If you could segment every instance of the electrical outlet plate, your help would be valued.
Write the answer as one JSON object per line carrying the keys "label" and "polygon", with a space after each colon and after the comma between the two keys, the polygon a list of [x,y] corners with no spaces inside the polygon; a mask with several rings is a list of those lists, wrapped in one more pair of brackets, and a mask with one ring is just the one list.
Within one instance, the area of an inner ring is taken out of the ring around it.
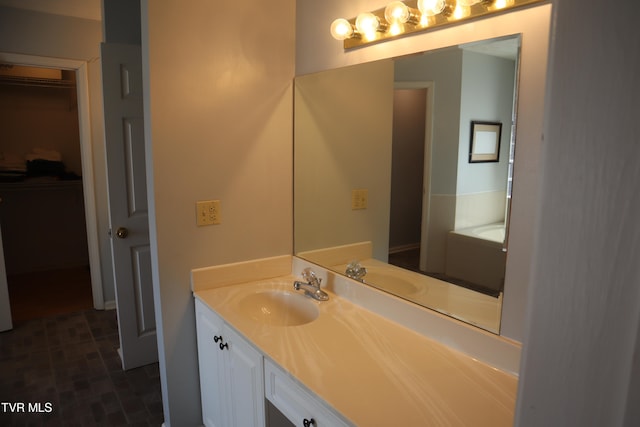
{"label": "electrical outlet plate", "polygon": [[366,209],[368,204],[368,189],[353,189],[352,192],[352,197],[351,204],[352,210]]}
{"label": "electrical outlet plate", "polygon": [[212,225],[221,223],[221,217],[220,200],[208,200],[206,201],[197,201],[196,204],[197,221],[196,222],[198,226]]}

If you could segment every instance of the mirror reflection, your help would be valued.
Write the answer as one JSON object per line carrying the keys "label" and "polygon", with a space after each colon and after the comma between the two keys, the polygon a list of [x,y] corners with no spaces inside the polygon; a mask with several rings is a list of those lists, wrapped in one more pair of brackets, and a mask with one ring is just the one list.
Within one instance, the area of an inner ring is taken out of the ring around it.
{"label": "mirror reflection", "polygon": [[400,297],[496,333],[499,329],[507,248],[509,205],[513,167],[515,107],[520,36],[516,35],[358,65],[298,77],[295,82],[294,165],[294,246],[298,256]]}

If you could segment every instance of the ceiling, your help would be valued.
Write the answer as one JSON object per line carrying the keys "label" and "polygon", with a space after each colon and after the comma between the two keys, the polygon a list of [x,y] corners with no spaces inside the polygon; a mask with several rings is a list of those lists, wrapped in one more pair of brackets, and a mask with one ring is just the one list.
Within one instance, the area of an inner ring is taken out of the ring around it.
{"label": "ceiling", "polygon": [[100,21],[102,19],[101,4],[101,0],[0,0],[0,6],[10,7],[14,8],[30,10],[45,13],[68,16]]}

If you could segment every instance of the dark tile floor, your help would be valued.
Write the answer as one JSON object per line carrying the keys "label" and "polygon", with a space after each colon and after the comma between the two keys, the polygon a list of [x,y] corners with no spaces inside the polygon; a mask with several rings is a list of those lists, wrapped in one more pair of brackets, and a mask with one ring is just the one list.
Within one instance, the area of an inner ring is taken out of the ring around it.
{"label": "dark tile floor", "polygon": [[158,368],[155,364],[123,372],[117,350],[119,343],[115,310],[107,311],[88,310],[80,312],[21,322],[15,325],[13,330],[0,333],[0,426],[160,426],[163,421],[162,401]]}

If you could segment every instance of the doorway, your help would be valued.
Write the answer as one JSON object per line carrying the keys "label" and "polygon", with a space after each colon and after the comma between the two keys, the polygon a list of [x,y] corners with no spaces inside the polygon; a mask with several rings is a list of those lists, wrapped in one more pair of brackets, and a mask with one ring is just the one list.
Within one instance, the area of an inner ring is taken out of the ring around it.
{"label": "doorway", "polygon": [[[56,299],[63,300],[69,311],[79,308],[104,308],[98,246],[93,176],[87,71],[86,62],[11,54],[2,54],[2,62],[16,66],[47,68],[60,75],[60,79],[47,77],[42,80],[43,84],[66,86],[54,88],[40,88],[51,92],[65,91],[63,96],[49,94],[49,101],[55,103],[66,103],[66,115],[75,116],[76,143],[76,154],[64,154],[74,166],[56,171],[65,177],[52,182],[46,178],[5,184],[4,190],[15,200],[19,199],[23,203],[21,220],[27,224],[25,235],[11,236],[15,232],[3,224],[3,238],[7,241],[5,247],[6,270],[1,273],[8,276],[12,288],[16,286],[19,292],[27,293],[33,303],[47,291],[58,298],[45,298],[43,316],[49,315]],[[59,168],[55,158],[57,149],[37,147],[44,144],[31,144],[40,151],[33,153],[33,147],[27,147],[31,158],[48,157],[52,162],[37,163],[41,166]],[[28,251],[30,234],[35,234],[38,241],[33,251]],[[25,195],[30,192],[36,192],[43,202],[35,202]],[[7,251],[7,245],[17,244],[17,258]],[[47,263],[46,256],[47,250],[53,250],[56,255]],[[30,286],[40,286],[40,291],[26,292]],[[9,209],[6,200],[2,208],[4,217]],[[62,268],[55,268],[58,261]],[[71,240],[74,244],[69,246]]]}
{"label": "doorway", "polygon": [[413,271],[420,272],[421,251],[425,250],[424,237],[428,224],[429,203],[430,151],[430,122],[432,82],[427,82],[395,83],[393,112],[392,162],[389,252],[389,263]]}

